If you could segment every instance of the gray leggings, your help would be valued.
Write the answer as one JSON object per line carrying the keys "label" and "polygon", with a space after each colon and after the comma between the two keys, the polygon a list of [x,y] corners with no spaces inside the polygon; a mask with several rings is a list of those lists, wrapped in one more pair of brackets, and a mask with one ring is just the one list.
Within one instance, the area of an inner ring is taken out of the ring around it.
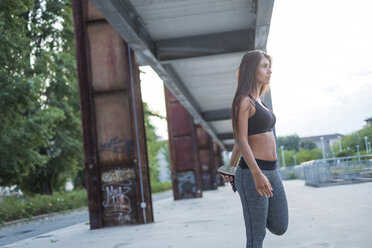
{"label": "gray leggings", "polygon": [[246,248],[262,248],[263,241],[266,234],[266,228],[274,234],[281,235],[286,232],[288,225],[288,208],[286,196],[279,171],[279,166],[273,170],[261,170],[264,175],[268,178],[273,189],[273,196],[271,197],[262,196],[257,192],[252,174],[249,169],[243,169],[238,166],[236,171],[235,180],[235,185],[241,199],[246,230],[246,237],[247,239]]}

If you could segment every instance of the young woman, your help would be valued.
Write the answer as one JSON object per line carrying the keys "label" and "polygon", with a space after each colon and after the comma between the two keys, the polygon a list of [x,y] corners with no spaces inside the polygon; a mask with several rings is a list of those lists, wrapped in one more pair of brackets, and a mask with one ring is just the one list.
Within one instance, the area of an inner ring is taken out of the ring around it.
{"label": "young woman", "polygon": [[235,177],[227,176],[223,176],[226,182],[234,181],[237,190],[241,200],[246,230],[246,236],[247,240],[246,247],[255,248],[262,247],[263,241],[266,234],[266,228],[270,230],[273,234],[281,235],[286,232],[288,224],[288,208],[286,196],[279,171],[279,167],[277,163],[276,144],[272,129],[274,127],[276,120],[274,113],[262,102],[261,97],[268,91],[269,87],[271,72],[271,57],[264,52],[259,50],[255,50],[247,53],[243,56],[237,73],[238,81],[236,90],[231,109],[231,116],[235,143],[230,162],[230,166],[236,166],[238,160],[241,155],[239,165],[236,170]]}

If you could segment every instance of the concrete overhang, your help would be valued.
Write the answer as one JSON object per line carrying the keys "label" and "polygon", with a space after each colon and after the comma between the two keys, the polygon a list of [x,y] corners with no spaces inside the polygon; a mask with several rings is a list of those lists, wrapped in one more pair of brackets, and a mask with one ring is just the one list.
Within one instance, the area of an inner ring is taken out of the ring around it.
{"label": "concrete overhang", "polygon": [[[242,57],[249,50],[258,49],[266,51],[267,42],[274,0],[191,0],[177,1],[151,0],[90,0],[93,4],[135,52],[140,65],[148,65],[152,67],[169,89],[194,118],[195,122],[203,126],[212,138],[216,142],[225,150],[231,150],[234,142],[230,116],[230,108],[234,94],[236,83],[235,73]],[[271,108],[271,99],[267,103]]]}

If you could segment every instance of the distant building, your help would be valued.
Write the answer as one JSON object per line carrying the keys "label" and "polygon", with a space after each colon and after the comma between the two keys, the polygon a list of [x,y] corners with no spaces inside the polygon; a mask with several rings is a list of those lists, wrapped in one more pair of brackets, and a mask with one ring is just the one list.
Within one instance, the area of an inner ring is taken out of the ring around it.
{"label": "distant building", "polygon": [[[336,134],[332,134],[315,136],[304,137],[300,138],[300,142],[303,141],[311,141],[315,143],[316,147],[322,150],[322,143],[324,144],[325,154],[326,158],[333,157],[333,155],[331,149],[333,146],[335,142],[339,141],[339,137],[343,137],[344,136],[338,133],[334,133]],[[322,142],[322,138],[323,136],[323,140]]]}
{"label": "distant building", "polygon": [[366,127],[368,127],[372,125],[372,117],[368,117],[370,118],[365,119],[366,123]]}

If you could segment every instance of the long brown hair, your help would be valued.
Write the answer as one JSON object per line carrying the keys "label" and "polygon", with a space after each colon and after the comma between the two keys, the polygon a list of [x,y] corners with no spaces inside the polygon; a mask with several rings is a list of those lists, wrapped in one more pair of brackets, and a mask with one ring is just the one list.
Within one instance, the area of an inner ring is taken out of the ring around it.
{"label": "long brown hair", "polygon": [[265,57],[269,60],[271,67],[272,60],[271,56],[260,50],[254,50],[246,53],[243,57],[239,66],[239,71],[238,82],[234,97],[231,108],[231,117],[234,137],[236,140],[238,133],[238,125],[240,105],[244,97],[248,97],[251,103],[255,106],[255,99],[265,94],[270,88],[269,84],[262,86],[258,90],[258,84],[256,78],[257,69],[259,65],[262,58]]}

